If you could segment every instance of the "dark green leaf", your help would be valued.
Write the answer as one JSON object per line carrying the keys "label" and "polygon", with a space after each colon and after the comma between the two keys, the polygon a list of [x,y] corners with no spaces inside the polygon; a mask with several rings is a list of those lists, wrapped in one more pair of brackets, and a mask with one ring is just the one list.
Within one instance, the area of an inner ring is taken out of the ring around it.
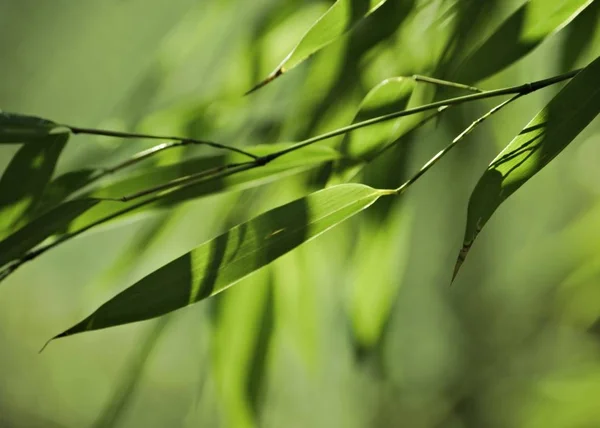
{"label": "dark green leaf", "polygon": [[529,123],[492,162],[475,187],[469,202],[467,223],[463,246],[458,259],[455,270],[456,275],[477,235],[500,205],[505,200],[560,153],[600,112],[600,87],[597,80],[600,75],[600,58],[597,59],[571,80]]}
{"label": "dark green leaf", "polygon": [[81,215],[92,207],[99,203],[99,200],[85,199],[80,200],[75,200],[66,202],[48,211],[27,224],[4,239],[0,243],[0,266],[5,264],[20,257],[50,236],[67,229],[70,223],[76,218]]}
{"label": "dark green leaf", "polygon": [[[362,166],[372,160],[382,149],[408,131],[415,121],[416,116],[384,122],[356,130],[345,137],[341,145],[342,160],[339,161],[335,168],[336,175],[330,183],[345,182],[355,175]],[[359,110],[352,123],[354,123],[402,110],[407,108],[415,86],[415,81],[410,78],[398,77],[387,79],[376,86],[368,93],[360,105]]]}
{"label": "dark green leaf", "polygon": [[46,136],[43,144],[29,145],[22,146],[11,161],[0,180],[0,237],[5,236],[22,225],[26,219],[38,206],[45,189],[53,174],[58,158],[68,139],[68,134],[57,134]]}
{"label": "dark green leaf", "polygon": [[470,83],[482,80],[500,71],[520,59],[534,49],[548,37],[559,31],[568,24],[587,7],[592,4],[593,0],[529,0],[514,13],[487,39],[464,60],[453,75],[455,81]]}
{"label": "dark green leaf", "polygon": [[[339,158],[339,153],[331,148],[320,146],[311,146],[280,158],[264,166],[229,176],[197,184],[183,189],[177,190],[160,200],[147,205],[137,211],[171,207],[184,201],[222,192],[235,191],[250,188],[268,183],[283,177],[303,171],[316,166],[324,162]],[[156,186],[178,178],[185,177],[191,174],[207,170],[232,162],[238,162],[247,160],[236,153],[206,158],[199,158],[175,164],[155,167],[137,172],[135,171],[129,176],[121,177],[106,185],[98,185],[85,195],[91,197],[117,198]],[[72,224],[71,230],[80,228],[123,209],[128,204],[117,202],[112,202],[98,206]],[[289,147],[289,143],[269,145],[252,147],[252,152],[258,156]]]}
{"label": "dark green leaf", "polygon": [[313,54],[328,45],[342,35],[352,28],[355,23],[367,16],[384,4],[386,0],[337,0],[313,25],[306,33],[298,44],[267,78],[256,86],[253,90],[260,88],[296,66]]}
{"label": "dark green leaf", "polygon": [[0,111],[0,144],[5,143],[29,143],[34,142],[39,143],[43,143],[50,132],[59,126],[55,123],[51,121],[37,117],[3,112]]}
{"label": "dark green leaf", "polygon": [[323,190],[276,208],[234,228],[162,267],[119,294],[103,305],[89,317],[56,337],[63,337],[82,332],[139,321],[159,316],[217,294],[243,278],[371,205],[381,196],[390,192],[374,189],[360,184],[346,184]]}

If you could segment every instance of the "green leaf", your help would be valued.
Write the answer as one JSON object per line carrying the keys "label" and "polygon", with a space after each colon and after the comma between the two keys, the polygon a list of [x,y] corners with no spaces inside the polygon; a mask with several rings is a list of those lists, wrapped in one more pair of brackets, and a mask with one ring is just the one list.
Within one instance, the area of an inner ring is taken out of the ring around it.
{"label": "green leaf", "polygon": [[[281,157],[264,166],[229,176],[197,184],[174,192],[156,202],[151,203],[131,213],[162,208],[168,208],[185,201],[217,193],[242,190],[262,185],[292,174],[301,172],[325,162],[339,158],[339,153],[328,147],[315,145]],[[230,163],[248,160],[241,155],[234,153],[221,156],[194,159],[176,164],[154,167],[133,172],[130,176],[121,177],[105,185],[100,185],[85,193],[86,197],[118,198],[162,184],[169,181]],[[99,205],[71,225],[71,230],[81,228],[106,216],[111,215],[127,207],[126,203],[112,202]],[[251,151],[258,156],[290,147],[289,143],[255,146]]]}
{"label": "green leaf", "polygon": [[37,117],[3,112],[0,111],[0,144],[7,143],[28,143],[35,142],[37,143],[46,141],[45,138],[56,128],[60,126],[51,121]]}
{"label": "green leaf", "polygon": [[49,237],[62,230],[66,230],[70,223],[76,218],[100,202],[99,200],[85,199],[66,202],[52,209],[30,222],[1,241],[0,242],[0,266],[21,257],[28,251]]}
{"label": "green leaf", "polygon": [[29,145],[23,145],[12,159],[0,180],[0,237],[5,236],[23,224],[27,220],[27,216],[37,209],[45,189],[53,174],[59,156],[65,146],[68,139],[68,134],[55,134],[46,136],[43,144]]}
{"label": "green leaf", "polygon": [[454,74],[454,80],[469,83],[477,82],[497,73],[526,55],[546,39],[559,31],[567,25],[588,6],[592,4],[594,0],[530,0],[523,5],[502,24],[498,29],[477,48],[464,59]]}
{"label": "green leaf", "polygon": [[334,226],[371,205],[381,196],[391,192],[356,184],[346,184],[319,191],[269,211],[229,230],[225,233],[167,264],[125,290],[103,305],[90,316],[56,337],[63,337],[78,333],[144,320],[162,315],[217,294],[257,270],[304,243],[313,239]]}
{"label": "green leaf", "polygon": [[[346,135],[341,145],[340,151],[344,157],[337,164],[330,184],[336,184],[350,180],[365,164],[373,160],[382,149],[410,130],[418,122],[419,114],[414,116],[383,122],[364,128],[358,129]],[[373,88],[366,96],[360,104],[358,112],[352,122],[355,123],[403,110],[407,108],[415,87],[415,81],[411,78],[395,77],[383,81]]]}
{"label": "green leaf", "polygon": [[570,81],[528,124],[491,163],[477,184],[470,198],[468,209],[467,223],[463,246],[455,268],[455,277],[470,248],[480,231],[503,201],[518,189],[560,153],[600,112],[600,87],[597,80],[600,75],[600,56]]}
{"label": "green leaf", "polygon": [[249,92],[259,89],[299,64],[310,56],[331,43],[351,29],[356,23],[373,12],[378,8],[385,3],[386,0],[337,0],[313,25],[307,32],[296,46],[267,78],[253,88]]}

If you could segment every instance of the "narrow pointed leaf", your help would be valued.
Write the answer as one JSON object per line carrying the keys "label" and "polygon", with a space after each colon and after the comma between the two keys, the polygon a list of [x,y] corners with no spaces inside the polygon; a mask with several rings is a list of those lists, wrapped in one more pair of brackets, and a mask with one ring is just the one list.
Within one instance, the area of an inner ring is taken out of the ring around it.
{"label": "narrow pointed leaf", "polygon": [[[313,146],[286,155],[266,165],[226,177],[201,183],[175,191],[161,199],[130,213],[171,207],[182,202],[218,193],[241,190],[263,185],[278,179],[310,169],[324,162],[340,158],[339,152],[324,146]],[[226,154],[228,155],[194,159],[176,164],[155,167],[123,176],[105,185],[99,185],[84,194],[87,198],[118,198],[198,172],[203,171],[229,163],[248,160],[237,154]],[[110,202],[97,206],[75,221],[70,229],[78,229],[121,210],[126,207],[128,203]],[[284,144],[264,145],[253,147],[252,152],[257,155],[271,153],[290,146],[289,142]]]}
{"label": "narrow pointed leaf", "polygon": [[48,135],[54,130],[60,126],[51,121],[37,117],[3,112],[0,111],[0,144],[7,143],[43,143]]}
{"label": "narrow pointed leaf", "polygon": [[42,198],[44,191],[54,172],[57,161],[68,139],[68,134],[55,134],[45,136],[43,144],[29,145],[23,145],[12,159],[0,180],[0,237],[5,236],[20,226],[26,221],[26,217],[37,208]]}
{"label": "narrow pointed leaf", "polygon": [[326,46],[351,29],[357,22],[370,14],[382,5],[387,0],[337,0],[313,25],[306,33],[298,44],[267,78],[250,90],[249,93],[262,87],[296,66],[313,54]]}
{"label": "narrow pointed leaf", "polygon": [[103,305],[90,316],[56,337],[63,337],[78,333],[139,321],[159,316],[217,294],[253,272],[268,264],[302,244],[313,239],[334,226],[371,205],[381,196],[388,192],[357,184],[346,184],[319,191],[274,209],[234,228],[165,265],[125,290]]}
{"label": "narrow pointed leaf", "polygon": [[568,24],[587,7],[592,4],[594,0],[529,0],[514,13],[488,38],[465,59],[454,74],[455,80],[467,83],[473,83],[484,79],[497,73],[526,55],[534,49],[547,38],[558,32]]}
{"label": "narrow pointed leaf", "polygon": [[597,59],[572,79],[527,125],[492,162],[477,184],[470,198],[468,209],[467,223],[463,246],[458,258],[454,275],[456,275],[477,235],[501,204],[505,200],[553,159],[600,113],[600,87],[597,80],[600,75],[600,58]]}
{"label": "narrow pointed leaf", "polygon": [[100,202],[101,201],[90,199],[80,199],[66,202],[50,210],[39,217],[28,223],[8,236],[0,242],[0,266],[19,258],[49,237],[60,231],[66,230],[71,222],[76,218]]}

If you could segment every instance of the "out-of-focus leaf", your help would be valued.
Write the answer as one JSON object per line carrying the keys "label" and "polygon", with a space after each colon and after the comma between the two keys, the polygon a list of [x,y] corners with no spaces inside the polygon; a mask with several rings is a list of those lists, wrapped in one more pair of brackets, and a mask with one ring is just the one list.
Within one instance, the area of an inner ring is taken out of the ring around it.
{"label": "out-of-focus leaf", "polygon": [[313,54],[326,46],[348,31],[357,22],[370,14],[382,5],[387,0],[337,0],[313,25],[306,33],[298,44],[267,78],[253,88],[251,92],[267,84],[284,73],[293,68]]}
{"label": "out-of-focus leaf", "polygon": [[477,184],[470,198],[468,210],[467,223],[463,246],[458,258],[454,275],[457,273],[477,235],[500,205],[505,200],[521,186],[538,172],[563,150],[600,112],[600,87],[597,80],[600,75],[600,58],[598,58],[571,80],[528,124],[492,162]]}
{"label": "out-of-focus leaf", "polygon": [[268,264],[302,244],[310,240],[371,205],[381,196],[390,192],[356,184],[346,184],[319,191],[269,211],[236,227],[167,264],[125,290],[103,305],[90,316],[56,337],[63,337],[78,333],[139,321],[159,316],[217,294],[253,272]]}
{"label": "out-of-focus leaf", "polygon": [[595,1],[573,20],[572,24],[565,29],[565,37],[564,42],[561,48],[561,69],[565,71],[576,68],[583,62],[587,62],[585,57],[590,54],[593,58],[593,52],[592,48],[594,37],[591,36],[600,24],[600,2]]}
{"label": "out-of-focus leaf", "polygon": [[167,326],[170,318],[166,317],[157,321],[155,325],[136,349],[127,364],[122,376],[120,377],[118,385],[105,408],[93,426],[97,428],[116,426],[123,417],[131,403],[141,383],[143,372],[164,331]]}
{"label": "out-of-focus leaf", "polygon": [[[339,159],[339,152],[324,146],[311,146],[281,157],[264,166],[215,180],[209,181],[175,191],[159,201],[147,205],[135,212],[160,208],[167,208],[187,200],[222,192],[242,190],[265,184],[289,175],[297,173],[316,166],[324,162]],[[187,176],[191,174],[211,169],[229,163],[248,161],[243,156],[234,153],[228,155],[194,159],[176,164],[160,166],[134,173],[129,177],[125,176],[104,186],[100,185],[90,191],[85,195],[90,197],[117,198],[165,183],[170,180]],[[98,206],[72,224],[71,229],[77,229],[85,226],[103,217],[110,215],[128,206],[124,203],[118,202],[111,202]],[[289,147],[288,143],[252,147],[252,152],[258,156]]]}
{"label": "out-of-focus leaf", "polygon": [[51,121],[37,117],[3,112],[0,111],[0,144],[7,143],[40,143],[49,142],[45,138],[56,128],[60,126]]}
{"label": "out-of-focus leaf", "polygon": [[48,211],[39,217],[30,222],[1,241],[0,242],[0,266],[20,257],[50,236],[60,231],[67,229],[68,225],[76,218],[101,201],[90,199],[80,199],[66,202]]}
{"label": "out-of-focus leaf", "polygon": [[[406,130],[406,126],[401,126],[401,122],[414,122],[414,119],[409,117],[380,123],[375,125],[353,131],[344,138],[340,150],[344,156],[336,166],[335,170],[342,182],[346,181],[354,175],[363,164],[369,162],[380,150],[399,137]],[[352,123],[358,122],[405,109],[413,92],[415,84],[414,79],[398,77],[385,80],[371,90],[363,100]]]}
{"label": "out-of-focus leaf", "polygon": [[354,255],[354,262],[349,264],[351,269],[349,279],[352,285],[348,311],[351,322],[356,349],[363,351],[370,350],[380,342],[382,334],[395,302],[398,289],[404,276],[410,250],[410,234],[412,225],[411,218],[413,214],[410,206],[399,205],[393,212],[393,216],[389,216],[384,223],[369,221],[364,222],[361,226],[359,242],[356,246],[357,250]]}
{"label": "out-of-focus leaf", "polygon": [[243,285],[220,297],[221,301],[215,324],[215,332],[213,346],[213,364],[215,375],[215,380],[218,384],[219,400],[222,404],[224,417],[227,426],[245,427],[260,426],[260,398],[263,393],[262,388],[273,325],[273,292],[269,269],[265,269],[243,280]]}
{"label": "out-of-focus leaf", "polygon": [[594,0],[529,0],[514,13],[488,38],[462,61],[453,75],[453,80],[469,83],[480,81],[500,71],[518,60],[530,52],[548,37],[559,31],[567,25],[580,13],[587,7],[592,4]]}
{"label": "out-of-focus leaf", "polygon": [[37,208],[45,189],[53,174],[58,158],[68,139],[68,134],[47,135],[43,144],[29,145],[22,146],[11,161],[0,180],[0,237],[7,235],[20,226],[24,221],[26,216]]}

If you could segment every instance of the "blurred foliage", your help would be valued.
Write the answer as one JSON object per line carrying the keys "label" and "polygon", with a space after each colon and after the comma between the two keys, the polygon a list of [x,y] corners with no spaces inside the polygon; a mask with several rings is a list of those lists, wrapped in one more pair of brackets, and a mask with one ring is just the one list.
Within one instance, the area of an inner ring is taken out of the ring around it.
{"label": "blurred foliage", "polygon": [[[23,266],[0,284],[0,427],[149,426],[296,427],[587,427],[600,425],[600,202],[600,122],[593,120],[560,155],[499,206],[481,232],[458,276],[449,287],[466,222],[469,196],[489,164],[545,106],[558,107],[548,114],[563,117],[562,103],[548,104],[564,85],[556,85],[522,97],[476,128],[463,142],[400,197],[387,198],[245,278],[234,287],[207,300],[156,319],[59,339],[37,354],[44,343],[156,269],[258,215],[295,200],[313,201],[321,188],[350,181],[380,188],[396,188],[498,101],[484,100],[451,108],[428,122],[425,115],[402,118],[329,139],[259,169],[182,190],[88,231]],[[590,64],[600,54],[599,0],[347,0],[170,1],[122,0],[95,2],[13,0],[0,3],[0,109],[78,126],[142,133],[186,136],[220,142],[261,154],[365,119],[465,93],[456,88],[440,88],[406,78],[414,74],[450,79],[489,90],[543,79]],[[19,126],[0,132],[0,238],[0,261],[4,264],[43,243],[123,209],[122,203],[76,198],[89,196],[118,197],[240,157],[193,144],[166,151],[113,175],[102,172],[155,145],[152,141],[76,134],[67,139],[63,128],[48,137],[54,123],[20,118]],[[248,96],[242,95],[277,69],[292,51],[295,66]],[[292,249],[317,229],[287,238]],[[588,91],[593,101],[600,81]],[[256,268],[272,260],[256,258]],[[253,237],[234,235],[240,244]],[[339,194],[332,186],[325,195]]]}

